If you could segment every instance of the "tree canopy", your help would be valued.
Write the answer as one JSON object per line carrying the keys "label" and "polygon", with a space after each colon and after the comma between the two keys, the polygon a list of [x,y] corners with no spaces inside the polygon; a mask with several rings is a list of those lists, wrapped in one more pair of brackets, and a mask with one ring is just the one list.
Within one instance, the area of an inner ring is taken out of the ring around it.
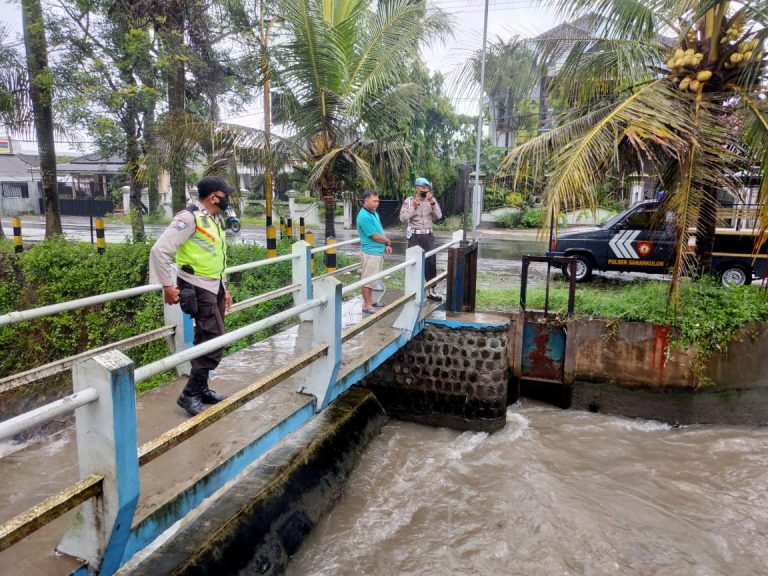
{"label": "tree canopy", "polygon": [[[678,249],[672,286],[674,292],[679,274],[695,264],[687,248],[690,232],[695,226],[697,265],[710,267],[717,195],[726,193],[740,200],[746,172],[763,176],[768,158],[768,120],[766,116],[764,40],[768,15],[763,4],[749,1],[736,5],[725,1],[617,0],[596,3],[590,0],[559,0],[555,3],[564,17],[587,25],[591,33],[578,37],[569,35],[542,37],[531,41],[539,70],[548,70],[548,91],[561,107],[551,130],[509,152],[502,167],[520,179],[531,176],[543,181],[547,220],[558,221],[560,211],[583,205],[594,207],[596,194],[606,176],[615,171],[653,170],[659,176],[667,208],[677,213]],[[764,241],[768,227],[768,209],[765,202],[767,182],[762,179],[757,198],[761,208],[758,228]]]}

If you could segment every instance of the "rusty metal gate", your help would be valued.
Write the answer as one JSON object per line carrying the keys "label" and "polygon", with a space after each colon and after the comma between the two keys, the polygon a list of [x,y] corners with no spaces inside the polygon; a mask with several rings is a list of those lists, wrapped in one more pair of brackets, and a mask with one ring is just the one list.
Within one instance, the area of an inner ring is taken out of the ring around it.
{"label": "rusty metal gate", "polygon": [[[562,407],[570,407],[570,388],[564,385],[564,370],[567,335],[561,319],[549,312],[550,271],[553,264],[563,267],[570,266],[570,279],[568,303],[568,316],[572,316],[574,309],[576,260],[570,257],[526,256],[522,260],[520,306],[523,317],[522,350],[520,361],[520,391],[522,395],[547,401]],[[547,266],[545,303],[543,312],[526,310],[528,271],[530,262],[547,262]]]}

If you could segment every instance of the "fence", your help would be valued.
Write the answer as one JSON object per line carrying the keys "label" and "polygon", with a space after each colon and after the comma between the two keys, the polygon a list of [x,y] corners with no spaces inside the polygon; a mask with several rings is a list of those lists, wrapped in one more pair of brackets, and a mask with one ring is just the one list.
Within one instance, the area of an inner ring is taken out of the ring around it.
{"label": "fence", "polygon": [[[404,262],[344,288],[337,279],[327,274],[313,280],[310,273],[311,255],[327,250],[329,246],[314,248],[302,240],[293,245],[292,254],[228,268],[227,274],[286,261],[292,262],[292,284],[270,293],[269,297],[292,293],[294,307],[191,348],[190,318],[181,313],[178,306],[165,306],[166,327],[134,338],[170,337],[170,356],[138,368],[117,349],[119,343],[60,361],[58,365],[37,368],[38,373],[72,366],[74,394],[0,423],[0,441],[66,413],[75,412],[80,481],[0,526],[0,552],[80,504],[80,510],[56,549],[87,561],[89,573],[110,574],[189,510],[181,506],[174,508],[175,515],[163,510],[162,521],[131,527],[139,495],[139,468],[215,423],[239,407],[294,374],[306,368],[297,391],[313,396],[312,413],[323,410],[338,392],[333,389],[341,362],[342,344],[396,310],[400,310],[393,325],[409,337],[418,330],[426,290],[446,277],[445,272],[426,284],[424,280],[424,260],[461,240],[460,231],[451,241],[425,254],[419,247],[408,248]],[[135,384],[174,367],[181,370],[190,360],[295,317],[312,322],[312,349],[198,415],[139,447],[137,441]],[[380,313],[341,331],[341,299],[367,283],[384,278],[401,270],[405,271],[405,294],[382,309]],[[0,326],[162,289],[156,284],[0,316]],[[205,488],[197,493],[195,503],[219,489],[226,479],[219,476],[205,481]],[[265,300],[266,294],[235,305],[236,311]],[[249,458],[238,457],[241,470],[259,455],[252,452]],[[356,239],[335,244],[334,248],[360,241]],[[15,382],[18,386],[34,375],[28,374]]]}

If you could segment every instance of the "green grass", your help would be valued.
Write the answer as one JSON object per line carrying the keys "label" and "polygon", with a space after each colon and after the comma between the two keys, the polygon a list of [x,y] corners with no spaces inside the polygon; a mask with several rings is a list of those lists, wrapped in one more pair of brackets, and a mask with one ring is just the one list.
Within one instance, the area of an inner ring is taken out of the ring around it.
{"label": "green grass", "polygon": [[[452,232],[457,231],[462,229],[463,225],[463,215],[455,215],[446,218],[441,222],[433,225],[434,230],[441,231],[447,231]],[[467,225],[471,227],[471,223]]]}
{"label": "green grass", "polygon": [[[696,345],[703,356],[725,349],[735,334],[751,322],[768,321],[768,297],[763,289],[753,286],[726,289],[713,279],[708,278],[697,281],[683,281],[677,307],[667,301],[668,283],[655,281],[605,286],[577,286],[575,300],[575,314],[581,318],[646,322],[669,326],[678,331],[677,342],[682,345]],[[519,309],[520,290],[516,288],[504,289],[490,289],[478,288],[476,304],[478,310],[512,311]],[[549,310],[564,317],[567,311],[568,286],[562,282],[551,285]],[[544,309],[545,287],[528,288],[526,307],[530,309]]]}

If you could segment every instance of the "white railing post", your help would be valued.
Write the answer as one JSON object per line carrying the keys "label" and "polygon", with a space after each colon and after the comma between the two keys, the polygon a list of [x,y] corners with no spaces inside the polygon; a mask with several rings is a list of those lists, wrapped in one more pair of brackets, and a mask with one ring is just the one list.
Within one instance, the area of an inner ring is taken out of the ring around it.
{"label": "white railing post", "polygon": [[327,298],[327,303],[312,310],[313,347],[328,345],[327,354],[313,363],[309,368],[304,370],[305,375],[303,384],[299,388],[299,392],[311,394],[316,398],[315,408],[317,412],[325,408],[331,400],[331,396],[341,362],[341,334],[342,284],[332,276],[316,280],[315,291],[315,298]]}
{"label": "white railing post", "polygon": [[[300,305],[312,299],[313,291],[310,264],[311,264],[311,248],[306,241],[298,241],[292,245],[292,253],[294,257],[292,260],[292,284],[299,285],[301,288],[293,293],[294,306]],[[307,321],[312,319],[312,312],[305,312],[299,316],[302,321]]]}
{"label": "white railing post", "polygon": [[415,293],[415,297],[407,302],[403,307],[399,315],[392,326],[399,329],[406,330],[410,336],[416,330],[424,301],[424,264],[425,262],[423,249],[417,245],[406,250],[406,261],[413,260],[416,262],[405,270],[405,285],[404,290],[406,294]]}
{"label": "white railing post", "polygon": [[85,477],[92,474],[103,476],[103,495],[84,502],[57,547],[60,551],[87,561],[89,574],[112,574],[118,569],[130,533],[131,525],[139,495],[139,471],[137,441],[135,389],[133,374],[134,366],[132,361],[120,351],[110,351],[96,357],[77,363],[73,368],[73,385],[75,392],[88,388],[95,388],[99,394],[99,400],[76,409],[76,433],[80,476]]}
{"label": "white railing post", "polygon": [[[194,336],[194,326],[192,318],[188,315],[182,312],[179,304],[168,305],[163,300],[163,313],[165,326],[170,325],[175,326],[175,331],[173,335],[166,338],[168,345],[170,355],[184,350],[193,346]],[[191,372],[191,366],[190,362],[185,362],[175,367],[179,376],[189,375]],[[172,267],[171,269],[173,285],[176,285],[176,270]]]}

